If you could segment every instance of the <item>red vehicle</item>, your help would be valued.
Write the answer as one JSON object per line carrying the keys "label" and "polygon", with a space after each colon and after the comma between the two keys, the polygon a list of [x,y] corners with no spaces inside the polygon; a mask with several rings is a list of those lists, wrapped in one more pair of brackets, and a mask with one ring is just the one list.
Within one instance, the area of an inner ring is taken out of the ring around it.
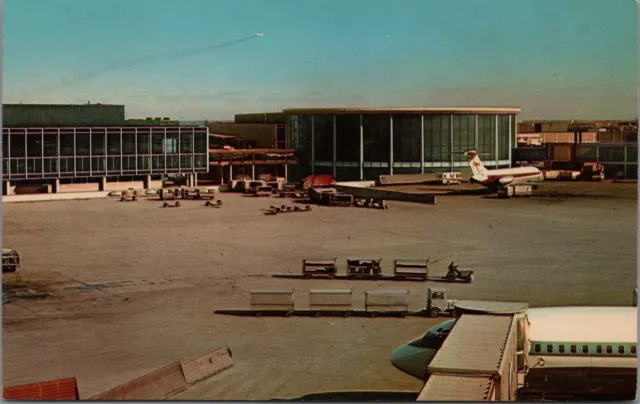
{"label": "red vehicle", "polygon": [[303,190],[307,190],[313,187],[318,186],[326,186],[335,184],[335,180],[332,175],[326,174],[313,174],[304,178],[300,183]]}

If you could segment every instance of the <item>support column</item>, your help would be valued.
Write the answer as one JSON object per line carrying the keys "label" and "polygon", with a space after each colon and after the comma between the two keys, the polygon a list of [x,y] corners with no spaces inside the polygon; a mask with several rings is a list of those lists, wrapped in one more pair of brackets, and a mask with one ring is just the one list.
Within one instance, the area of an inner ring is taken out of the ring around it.
{"label": "support column", "polygon": [[233,168],[232,164],[229,164],[229,183],[232,184],[233,178]]}
{"label": "support column", "polygon": [[453,118],[453,114],[451,114],[450,117],[450,123],[449,121],[450,131],[449,145],[450,155],[450,172],[454,172],[455,160],[455,155],[453,154],[454,150],[454,143]]}
{"label": "support column", "polygon": [[252,164],[251,166],[252,180],[255,181],[255,164]]}
{"label": "support column", "polygon": [[424,116],[425,115],[421,114],[421,132],[420,153],[420,170],[421,174],[424,174],[425,157],[424,156],[424,147],[425,141],[424,134],[425,136],[424,127]]}
{"label": "support column", "polygon": [[[314,115],[311,115],[311,173],[315,175],[315,132]],[[286,171],[286,163],[285,165],[285,173]]]}
{"label": "support column", "polygon": [[389,148],[390,152],[389,163],[389,172],[392,176],[394,172],[393,167],[394,160],[393,156],[394,150],[394,141],[393,120],[393,115],[390,115],[390,138]]}
{"label": "support column", "polygon": [[285,163],[284,171],[285,179],[285,183],[289,182],[288,181],[288,165],[289,164]]}
{"label": "support column", "polygon": [[9,180],[4,180],[3,183],[3,195],[12,195],[10,182]]}
{"label": "support column", "polygon": [[515,118],[515,115],[509,115],[509,136],[508,151],[509,167],[512,167],[512,150],[513,138],[515,138],[513,131],[513,126],[514,128],[513,121],[512,122],[514,116]]}
{"label": "support column", "polygon": [[363,133],[364,132],[363,125],[363,119],[362,114],[359,115],[360,127],[360,156],[359,161],[360,177],[360,181],[364,181],[363,164],[364,160]]}
{"label": "support column", "polygon": [[144,178],[143,187],[144,189],[148,189],[152,186],[150,186],[151,182],[151,175],[146,175]]}
{"label": "support column", "polygon": [[52,193],[59,193],[60,191],[60,182],[59,178],[55,178],[52,183]]}
{"label": "support column", "polygon": [[334,180],[337,176],[337,129],[336,116],[334,113],[333,118],[333,172]]}
{"label": "support column", "polygon": [[475,114],[474,125],[475,123],[474,136],[474,150],[479,153],[478,144],[478,114]]}
{"label": "support column", "polygon": [[99,185],[99,191],[106,191],[107,185],[107,180],[105,176],[101,177],[100,176]]}
{"label": "support column", "polygon": [[497,113],[495,116],[495,168],[497,169],[499,166],[499,160],[498,155],[499,157],[498,151],[499,153],[498,142],[498,131],[499,127],[498,122],[499,122]]}
{"label": "support column", "polygon": [[195,173],[193,175],[193,186],[196,187],[198,186],[198,175],[199,174]]}

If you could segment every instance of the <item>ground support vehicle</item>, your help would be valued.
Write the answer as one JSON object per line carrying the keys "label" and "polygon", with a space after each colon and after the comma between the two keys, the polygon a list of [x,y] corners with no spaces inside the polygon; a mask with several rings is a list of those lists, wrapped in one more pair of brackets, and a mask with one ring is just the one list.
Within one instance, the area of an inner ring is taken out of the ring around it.
{"label": "ground support vehicle", "polygon": [[429,317],[437,317],[442,315],[454,316],[455,306],[456,300],[446,300],[446,291],[444,288],[440,288],[430,287],[428,290],[428,298],[427,305],[425,309],[426,313]]}
{"label": "ground support vehicle", "polygon": [[446,279],[450,281],[462,280],[466,283],[470,283],[473,279],[473,275],[474,271],[469,269],[464,269],[462,270],[458,269],[458,265],[455,265],[454,262],[451,262],[448,268],[448,272],[445,276]]}
{"label": "ground support vehicle", "polygon": [[162,206],[162,207],[167,208],[177,208],[181,207],[180,201],[176,201],[175,204],[171,204],[167,202],[164,202]]}
{"label": "ground support vehicle", "polygon": [[381,259],[379,258],[374,259],[356,258],[347,258],[347,277],[350,279],[354,278],[375,279],[380,278],[382,274]]}
{"label": "ground support vehicle", "polygon": [[381,209],[385,210],[389,208],[388,207],[384,199],[364,198],[354,198],[353,204],[357,207],[364,207],[376,209]]}
{"label": "ground support vehicle", "polygon": [[461,183],[462,177],[461,173],[459,172],[443,172],[445,173],[440,173],[438,176],[439,182],[440,180],[443,185],[457,185]]}
{"label": "ground support vehicle", "polygon": [[200,195],[198,190],[195,189],[183,188],[180,191],[181,198],[184,199],[192,199],[190,200],[198,199]]}
{"label": "ground support vehicle", "polygon": [[373,290],[365,292],[365,310],[369,315],[371,317],[375,317],[381,314],[396,315],[404,318],[408,313],[408,301],[409,291],[404,289],[398,289],[394,290]]}
{"label": "ground support vehicle", "polygon": [[310,310],[315,317],[320,317],[323,315],[341,315],[345,317],[349,317],[353,311],[352,302],[352,289],[312,289],[310,292]]}
{"label": "ground support vehicle", "polygon": [[394,276],[402,278],[417,278],[423,280],[427,280],[428,276],[428,259],[426,260],[394,260]]}
{"label": "ground support vehicle", "polygon": [[220,208],[222,207],[223,203],[221,200],[217,200],[214,202],[209,201],[205,202],[205,206],[209,207]]}
{"label": "ground support vehicle", "polygon": [[303,212],[307,212],[312,210],[310,206],[306,205],[303,209],[297,206],[289,206],[283,205],[279,207],[273,206],[272,207],[271,205],[269,209],[265,209],[264,212],[267,215],[275,215],[281,213]]}
{"label": "ground support vehicle", "polygon": [[345,193],[341,193],[323,192],[322,194],[321,201],[323,205],[334,206],[351,206],[353,203],[353,195]]}
{"label": "ground support vehicle", "polygon": [[336,263],[337,257],[332,259],[303,259],[302,264],[302,273],[303,277],[307,278],[316,277],[326,277],[333,278],[337,273],[337,268]]}
{"label": "ground support vehicle", "polygon": [[2,272],[15,272],[20,266],[20,256],[16,250],[3,248],[2,251]]}
{"label": "ground support vehicle", "polygon": [[172,190],[174,189],[158,189],[158,193],[160,200],[175,200],[180,194],[180,190],[178,189]]}
{"label": "ground support vehicle", "polygon": [[121,196],[120,201],[122,202],[129,201],[133,201],[133,202],[137,201],[137,197],[135,191],[133,190],[123,190]]}
{"label": "ground support vehicle", "polygon": [[260,187],[256,187],[254,192],[254,196],[259,197],[269,197],[272,195],[273,191],[272,187],[268,186],[258,186]]}
{"label": "ground support vehicle", "polygon": [[604,180],[605,176],[604,172],[604,168],[601,164],[597,163],[584,163],[584,164],[581,170],[579,178],[585,181],[600,181]]}
{"label": "ground support vehicle", "polygon": [[293,311],[294,305],[293,290],[254,290],[250,292],[250,298],[251,312],[256,316],[274,314],[279,315],[290,316]]}

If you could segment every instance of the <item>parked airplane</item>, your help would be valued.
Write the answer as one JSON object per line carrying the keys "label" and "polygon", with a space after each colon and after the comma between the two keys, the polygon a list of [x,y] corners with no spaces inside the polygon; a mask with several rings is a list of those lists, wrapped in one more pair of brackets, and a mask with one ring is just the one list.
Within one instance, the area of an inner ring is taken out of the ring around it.
{"label": "parked airplane", "polygon": [[468,159],[473,175],[470,182],[482,184],[495,192],[500,185],[520,184],[524,183],[541,182],[543,179],[543,174],[538,168],[530,166],[501,169],[496,169],[490,170],[485,167],[475,150],[464,152],[464,154]]}
{"label": "parked airplane", "polygon": [[[637,307],[557,307],[553,308],[535,308],[527,310],[528,326],[528,352],[529,376],[534,373],[553,373],[558,379],[568,372],[574,374],[578,371],[589,374],[590,379],[584,383],[602,383],[602,379],[622,379],[635,381],[637,365]],[[432,328],[422,337],[412,341],[394,351],[391,360],[392,364],[404,372],[424,380],[426,376],[426,369],[448,335],[455,326],[455,319],[442,323]],[[593,375],[598,375],[601,379],[595,380]],[[542,380],[547,380],[543,375]]]}

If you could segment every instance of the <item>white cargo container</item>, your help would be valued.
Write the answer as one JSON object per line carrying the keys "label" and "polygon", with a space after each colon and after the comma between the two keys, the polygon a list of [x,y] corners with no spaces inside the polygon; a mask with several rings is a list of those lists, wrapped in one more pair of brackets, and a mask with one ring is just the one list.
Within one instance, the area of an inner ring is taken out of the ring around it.
{"label": "white cargo container", "polygon": [[498,188],[497,192],[497,196],[500,198],[508,198],[514,195],[514,191],[513,187],[509,186],[505,186],[503,187]]}
{"label": "white cargo container", "polygon": [[310,309],[313,311],[317,310],[326,311],[348,311],[352,310],[352,289],[312,289],[310,292]]}
{"label": "white cargo container", "polygon": [[445,185],[450,185],[454,184],[455,185],[460,184],[462,177],[462,176],[460,172],[442,172],[444,173],[440,173],[438,177],[442,184]]}
{"label": "white cargo container", "polygon": [[428,260],[394,260],[394,275],[401,277],[408,277],[415,278],[426,279],[428,275]]}
{"label": "white cargo container", "polygon": [[294,306],[293,291],[291,290],[255,290],[250,292],[250,300],[251,310],[266,311],[292,311]]}
{"label": "white cargo container", "polygon": [[378,290],[366,291],[365,308],[367,312],[408,312],[408,301],[409,291],[402,289],[394,289],[392,290]]}
{"label": "white cargo container", "polygon": [[513,192],[514,196],[530,196],[532,193],[532,186],[530,185],[526,185],[522,184],[524,185],[515,185],[513,186],[514,190]]}

